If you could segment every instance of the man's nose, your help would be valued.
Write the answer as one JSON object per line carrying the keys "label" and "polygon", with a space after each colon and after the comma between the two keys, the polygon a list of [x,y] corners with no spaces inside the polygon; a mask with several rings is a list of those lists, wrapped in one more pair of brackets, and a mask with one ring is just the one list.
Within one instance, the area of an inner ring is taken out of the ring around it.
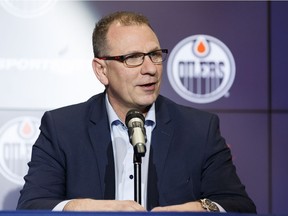
{"label": "man's nose", "polygon": [[142,66],[142,71],[141,69],[142,74],[147,73],[151,73],[155,74],[157,70],[155,63],[153,63],[153,62],[150,57],[151,56],[146,55],[145,57],[144,55],[144,58]]}

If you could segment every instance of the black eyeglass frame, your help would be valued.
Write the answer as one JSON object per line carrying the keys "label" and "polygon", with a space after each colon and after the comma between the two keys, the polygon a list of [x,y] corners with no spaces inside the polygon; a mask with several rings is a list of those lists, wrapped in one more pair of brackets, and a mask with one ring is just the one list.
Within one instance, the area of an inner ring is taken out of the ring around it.
{"label": "black eyeglass frame", "polygon": [[[159,50],[154,50],[150,52],[146,53],[137,52],[124,55],[118,56],[110,56],[96,57],[102,60],[115,60],[124,63],[128,67],[136,67],[142,65],[144,61],[144,57],[147,56],[149,56],[150,59],[153,63],[158,64],[159,64],[165,61],[167,54],[165,57],[161,62],[154,62],[151,56],[154,53],[161,51],[163,53],[168,54],[168,49],[157,49]],[[134,56],[135,55],[140,55],[138,54],[143,55],[143,60],[141,64],[135,65],[130,65],[126,63],[126,60],[130,57]]]}

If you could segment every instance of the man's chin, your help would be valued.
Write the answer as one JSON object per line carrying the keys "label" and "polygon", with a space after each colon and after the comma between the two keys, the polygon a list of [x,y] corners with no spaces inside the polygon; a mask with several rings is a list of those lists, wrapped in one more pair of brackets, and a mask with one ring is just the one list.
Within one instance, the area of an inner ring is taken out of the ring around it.
{"label": "man's chin", "polygon": [[157,97],[153,96],[155,97],[148,98],[144,98],[140,100],[139,101],[138,105],[140,109],[144,109],[147,108],[149,109],[152,104],[156,101]]}

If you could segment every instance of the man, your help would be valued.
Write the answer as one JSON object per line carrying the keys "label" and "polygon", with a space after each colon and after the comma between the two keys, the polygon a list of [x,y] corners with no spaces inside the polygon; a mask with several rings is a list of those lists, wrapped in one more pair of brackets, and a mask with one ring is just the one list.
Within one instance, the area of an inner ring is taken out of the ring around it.
{"label": "man", "polygon": [[[178,105],[166,98],[159,95],[163,67],[162,62],[166,59],[167,49],[162,49],[155,33],[151,27],[146,17],[132,12],[116,12],[101,19],[96,26],[93,33],[94,60],[92,64],[96,76],[106,88],[104,92],[93,97],[84,103],[63,108],[45,113],[42,119],[40,136],[33,147],[32,156],[28,172],[18,205],[18,209],[42,209],[90,211],[198,211],[257,212],[254,203],[248,196],[236,173],[235,168],[231,160],[231,153],[220,134],[217,116],[191,108]],[[147,151],[143,159],[142,174],[142,205],[134,201],[133,186],[133,147],[129,144],[127,128],[125,124],[125,118],[128,111],[135,108],[141,111],[145,117],[145,126],[147,133]]]}

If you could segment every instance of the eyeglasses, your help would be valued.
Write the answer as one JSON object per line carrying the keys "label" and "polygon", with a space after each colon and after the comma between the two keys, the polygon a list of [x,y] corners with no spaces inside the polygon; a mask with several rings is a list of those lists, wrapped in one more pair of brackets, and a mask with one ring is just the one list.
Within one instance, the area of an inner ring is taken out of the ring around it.
{"label": "eyeglasses", "polygon": [[136,67],[142,65],[144,61],[145,56],[149,56],[149,57],[154,64],[159,64],[163,62],[166,58],[168,53],[168,49],[158,49],[160,50],[155,50],[148,53],[133,53],[125,55],[119,56],[110,56],[98,57],[99,59],[106,60],[115,60],[123,63],[128,67]]}

